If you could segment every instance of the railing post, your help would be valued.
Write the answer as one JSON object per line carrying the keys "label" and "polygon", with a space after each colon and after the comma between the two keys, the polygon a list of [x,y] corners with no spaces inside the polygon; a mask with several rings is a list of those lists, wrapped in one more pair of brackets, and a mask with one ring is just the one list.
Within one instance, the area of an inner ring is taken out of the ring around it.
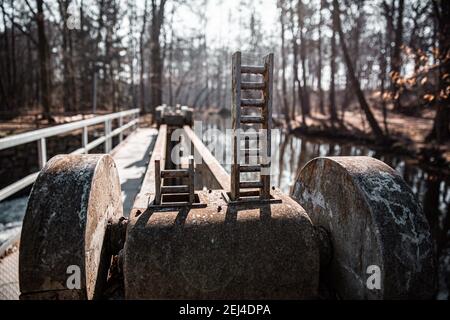
{"label": "railing post", "polygon": [[[119,120],[119,127],[120,129],[123,125],[123,119],[122,115],[120,115]],[[120,144],[123,140],[123,132],[122,130],[119,134],[119,142]]]}
{"label": "railing post", "polygon": [[45,138],[42,138],[38,140],[38,149],[39,165],[40,169],[42,169],[47,161],[47,157],[46,142]]}
{"label": "railing post", "polygon": [[264,130],[264,137],[262,143],[264,147],[264,157],[263,161],[264,171],[262,168],[261,175],[261,180],[263,184],[263,188],[261,190],[261,195],[260,195],[262,199],[270,199],[270,195],[271,153],[271,138],[272,116],[272,101],[273,79],[273,71],[274,57],[273,53],[269,53],[264,59],[265,72],[264,73],[265,90],[263,90],[263,94],[265,105],[262,113],[264,119],[262,127]]}
{"label": "railing post", "polygon": [[88,127],[86,126],[83,127],[82,140],[82,146],[84,149],[84,153],[87,154],[88,152],[87,148],[86,150],[88,143]]}
{"label": "railing post", "polygon": [[233,157],[231,167],[231,198],[233,201],[237,201],[239,197],[240,171],[239,167],[240,165],[240,143],[241,115],[240,117],[241,109],[241,52],[235,52],[232,57],[232,153]]}
{"label": "railing post", "polygon": [[155,195],[154,204],[157,205],[161,204],[161,173],[160,160],[159,156],[157,156],[154,163],[155,173]]}
{"label": "railing post", "polygon": [[106,137],[104,144],[104,151],[105,153],[109,153],[110,152],[112,147],[110,134],[111,132],[111,120],[106,120],[105,123],[105,131],[104,129],[105,139]]}
{"label": "railing post", "polygon": [[189,179],[188,183],[189,189],[189,203],[192,204],[193,204],[195,200],[194,193],[194,158],[192,155],[188,157],[189,165],[189,175],[188,179]]}
{"label": "railing post", "polygon": [[[138,113],[134,113],[132,119],[133,120],[137,120],[138,118]],[[136,122],[133,126],[133,131],[135,131],[137,129],[138,125]]]}

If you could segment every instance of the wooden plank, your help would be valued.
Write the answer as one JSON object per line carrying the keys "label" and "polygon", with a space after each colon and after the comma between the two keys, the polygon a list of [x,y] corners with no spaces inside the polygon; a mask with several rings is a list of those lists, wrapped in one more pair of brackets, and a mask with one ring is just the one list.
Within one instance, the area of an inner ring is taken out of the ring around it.
{"label": "wooden plank", "polygon": [[250,90],[264,90],[265,88],[265,83],[263,82],[242,82],[241,85],[241,89]]}
{"label": "wooden plank", "polygon": [[155,177],[155,198],[154,203],[158,205],[161,203],[161,193],[162,195],[161,188],[161,177],[160,162],[160,158],[158,155],[155,159],[154,163]]}
{"label": "wooden plank", "polygon": [[[264,74],[265,70],[265,67],[263,66],[258,66],[242,65],[240,69],[240,73],[258,74]],[[239,51],[239,55],[240,57],[240,53]]]}
{"label": "wooden plank", "polygon": [[161,186],[161,194],[165,194],[180,193],[188,193],[189,191],[190,190],[188,185],[177,185],[175,186]]}
{"label": "wooden plank", "polygon": [[241,116],[241,123],[246,124],[259,124],[263,123],[264,118],[260,116]]}
{"label": "wooden plank", "polygon": [[239,185],[240,179],[239,168],[240,158],[239,160],[240,140],[240,129],[241,117],[240,113],[241,103],[241,52],[238,51],[233,54],[232,61],[232,131],[232,152],[233,156],[231,168],[231,199],[236,200],[239,196]]}
{"label": "wooden plank", "polygon": [[240,182],[240,188],[246,189],[251,188],[261,188],[263,187],[263,183],[260,181],[247,181],[245,182]]}
{"label": "wooden plank", "polygon": [[241,107],[265,107],[265,101],[262,99],[242,99],[241,102]]}
{"label": "wooden plank", "polygon": [[261,170],[261,165],[246,165],[248,166],[243,165],[245,166],[240,166],[240,172],[260,172]]}
{"label": "wooden plank", "polygon": [[207,166],[209,171],[213,174],[214,178],[219,186],[226,191],[231,191],[230,180],[230,176],[227,172],[219,162],[212,154],[209,149],[205,146],[201,140],[194,132],[190,127],[186,125],[183,128],[187,136],[190,140],[194,146],[194,154],[199,157],[199,159],[203,164]]}
{"label": "wooden plank", "polygon": [[189,197],[189,203],[194,203],[194,164],[194,160],[193,156],[189,156]]}
{"label": "wooden plank", "polygon": [[270,172],[271,150],[271,138],[272,116],[272,101],[273,79],[273,69],[274,57],[273,53],[269,53],[264,59],[265,69],[264,76],[264,80],[266,87],[263,93],[264,100],[266,104],[262,111],[262,115],[265,120],[262,127],[265,129],[265,139],[262,139],[261,147],[265,149],[266,151],[261,163],[269,167],[262,171],[261,177],[261,181],[263,185],[261,192],[261,198],[266,199],[270,199]]}
{"label": "wooden plank", "polygon": [[161,177],[164,178],[178,178],[189,177],[189,173],[190,174],[189,170],[183,169],[174,169],[172,170],[163,170],[161,173]]}
{"label": "wooden plank", "polygon": [[160,169],[164,171],[165,161],[165,154],[167,139],[167,125],[163,124],[159,128],[158,135],[152,152],[148,167],[146,172],[139,192],[135,199],[133,206],[133,209],[137,210],[137,209],[141,210],[147,208],[149,199],[148,194],[152,195],[155,194],[155,169],[154,162],[158,155],[160,159]]}

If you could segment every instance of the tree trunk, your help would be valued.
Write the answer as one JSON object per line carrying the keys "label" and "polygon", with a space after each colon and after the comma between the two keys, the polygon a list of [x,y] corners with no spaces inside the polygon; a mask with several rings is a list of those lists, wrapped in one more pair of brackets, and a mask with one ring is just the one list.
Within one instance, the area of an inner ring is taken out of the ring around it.
{"label": "tree trunk", "polygon": [[292,35],[293,55],[293,100],[292,119],[295,119],[295,108],[296,104],[295,93],[295,86],[299,87],[298,88],[298,92],[299,102],[301,106],[301,113],[302,125],[306,127],[306,112],[303,97],[303,89],[299,78],[298,71],[298,48],[297,37],[294,30],[294,14],[291,6],[290,10],[291,16],[291,31]]}
{"label": "tree trunk", "polygon": [[385,96],[385,85],[386,77],[387,71],[386,73],[387,63],[385,53],[383,53],[383,48],[385,45],[383,39],[383,37],[380,33],[380,52],[379,57],[380,73],[379,78],[380,76],[380,99],[382,107],[383,117],[384,130],[386,135],[389,136],[389,131],[387,121],[387,108]]}
{"label": "tree trunk", "polygon": [[401,58],[401,49],[403,38],[403,20],[404,4],[404,0],[399,0],[399,3],[397,11],[397,23],[395,33],[395,40],[393,52],[392,62],[392,68],[391,72],[392,76],[392,91],[394,99],[394,107],[397,111],[401,109],[400,94],[401,96],[401,88],[396,80],[400,75],[401,67],[402,63]]}
{"label": "tree trunk", "polygon": [[382,143],[386,141],[386,137],[385,137],[374,116],[368,105],[360,86],[360,84],[355,74],[354,68],[351,61],[345,41],[345,40],[341,25],[339,4],[338,4],[337,0],[333,0],[333,21],[336,28],[339,34],[339,36],[343,54],[351,81],[360,105],[366,116],[377,142]]}
{"label": "tree trunk", "polygon": [[330,77],[329,100],[329,112],[330,118],[332,125],[338,120],[336,108],[335,85],[336,62],[336,35],[337,31],[336,28],[336,23],[333,23],[331,43],[330,71],[331,72]]}
{"label": "tree trunk", "polygon": [[149,1],[145,0],[144,6],[143,21],[142,29],[140,34],[139,43],[140,68],[140,76],[139,80],[140,92],[140,106],[141,112],[146,113],[147,111],[145,105],[145,93],[144,74],[145,66],[144,43],[144,35],[146,30],[147,18],[147,10],[148,2]]}
{"label": "tree trunk", "polygon": [[450,32],[450,1],[433,1],[433,8],[436,18],[438,26],[439,58],[439,87],[436,94],[435,102],[437,109],[432,130],[427,137],[428,140],[435,139],[439,143],[443,143],[448,142],[450,135],[449,121],[450,115],[450,101],[448,94],[444,94],[450,85],[450,77],[447,76],[450,72],[448,56],[450,53],[450,41],[447,36]]}
{"label": "tree trunk", "polygon": [[303,95],[303,100],[304,108],[306,115],[310,115],[310,101],[309,90],[307,85],[306,66],[306,46],[303,29],[304,29],[303,2],[299,0],[298,7],[299,28],[300,42],[300,53],[302,68],[303,92],[302,97]]}
{"label": "tree trunk", "polygon": [[44,117],[50,121],[52,120],[51,115],[51,110],[52,102],[50,88],[50,78],[49,55],[48,44],[46,35],[45,30],[45,20],[43,8],[43,0],[36,0],[37,4],[37,10],[36,19],[38,31],[38,46],[40,66],[40,73],[41,95],[41,100],[42,106],[44,110]]}
{"label": "tree trunk", "polygon": [[68,1],[59,0],[58,3],[61,18],[62,30],[62,60],[63,70],[62,74],[63,88],[63,108],[65,112],[69,112],[73,111],[73,107],[71,104],[72,100],[70,96],[71,95],[70,88],[70,84],[68,75],[70,74],[69,69],[69,64],[68,49],[69,45],[68,36],[69,31],[67,25],[67,20],[68,16],[67,12],[68,6]]}
{"label": "tree trunk", "polygon": [[150,35],[150,113],[154,114],[156,107],[162,104],[162,84],[163,62],[161,51],[160,36],[163,23],[165,6],[166,0],[160,0],[159,6],[156,4],[156,0],[152,0],[152,17]]}
{"label": "tree trunk", "polygon": [[286,123],[286,124],[290,129],[290,124],[289,109],[287,97],[286,73],[286,65],[285,32],[285,24],[284,19],[285,15],[285,11],[283,7],[283,3],[282,5],[281,3],[280,25],[281,23],[281,50],[282,72],[282,96],[283,110],[284,116]]}
{"label": "tree trunk", "polygon": [[321,0],[321,2],[319,12],[318,38],[318,69],[317,73],[318,81],[319,103],[319,109],[320,113],[325,114],[324,105],[324,98],[322,86],[322,35],[322,31],[323,15],[322,17],[323,1],[325,0]]}

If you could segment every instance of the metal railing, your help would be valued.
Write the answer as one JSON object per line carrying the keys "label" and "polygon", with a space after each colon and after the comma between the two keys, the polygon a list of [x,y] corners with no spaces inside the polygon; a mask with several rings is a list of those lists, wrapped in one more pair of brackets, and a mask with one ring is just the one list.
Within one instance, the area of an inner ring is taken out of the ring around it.
{"label": "metal railing", "polygon": [[[77,130],[82,129],[82,147],[70,153],[73,154],[83,154],[103,143],[105,153],[109,153],[112,148],[112,138],[119,134],[119,144],[123,139],[123,131],[131,127],[135,126],[138,122],[139,109],[136,108],[125,111],[109,114],[88,119],[42,129],[32,131],[6,137],[0,139],[0,150],[13,147],[27,143],[37,141],[39,166],[41,170],[47,161],[47,157],[46,138],[55,136]],[[28,186],[34,182],[40,172],[35,172],[11,184],[0,190],[0,201]],[[90,142],[88,140],[88,127],[94,125],[100,124],[104,122],[104,135]],[[112,131],[112,121],[118,119],[120,126]],[[131,117],[130,121],[124,125],[124,117]]]}

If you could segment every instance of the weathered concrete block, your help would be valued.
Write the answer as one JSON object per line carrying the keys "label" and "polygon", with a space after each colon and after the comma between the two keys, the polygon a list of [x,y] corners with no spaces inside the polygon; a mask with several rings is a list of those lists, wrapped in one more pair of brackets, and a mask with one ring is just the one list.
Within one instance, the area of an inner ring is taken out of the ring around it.
{"label": "weathered concrete block", "polygon": [[201,191],[199,195],[201,201],[209,204],[206,208],[199,208],[159,211],[143,208],[136,208],[132,211],[125,244],[124,265],[125,295],[127,299],[300,299],[317,297],[319,272],[319,254],[318,243],[311,222],[305,212],[296,202],[276,191],[278,196],[284,200],[282,204],[231,207],[222,199],[221,190],[209,193]]}
{"label": "weathered concrete block", "polygon": [[[21,295],[21,299],[94,299],[101,293],[102,285],[106,279],[110,258],[104,239],[109,218],[122,216],[122,208],[120,187],[118,175],[114,162],[109,155],[60,155],[51,159],[42,170],[34,185],[30,196],[21,234],[19,274]],[[67,271],[70,265],[79,266],[81,273],[81,284],[79,289],[68,290],[67,280],[70,275]]]}
{"label": "weathered concrete block", "polygon": [[[293,189],[293,196],[305,209],[314,225],[321,226],[328,230],[333,248],[331,267],[332,277],[335,288],[342,298],[357,299],[391,299],[430,298],[434,295],[435,281],[435,270],[432,240],[428,224],[417,199],[402,178],[391,168],[379,160],[368,157],[329,157],[312,159],[300,172]],[[381,272],[380,289],[369,289],[367,283],[370,276],[367,272],[370,265],[379,266]]]}

